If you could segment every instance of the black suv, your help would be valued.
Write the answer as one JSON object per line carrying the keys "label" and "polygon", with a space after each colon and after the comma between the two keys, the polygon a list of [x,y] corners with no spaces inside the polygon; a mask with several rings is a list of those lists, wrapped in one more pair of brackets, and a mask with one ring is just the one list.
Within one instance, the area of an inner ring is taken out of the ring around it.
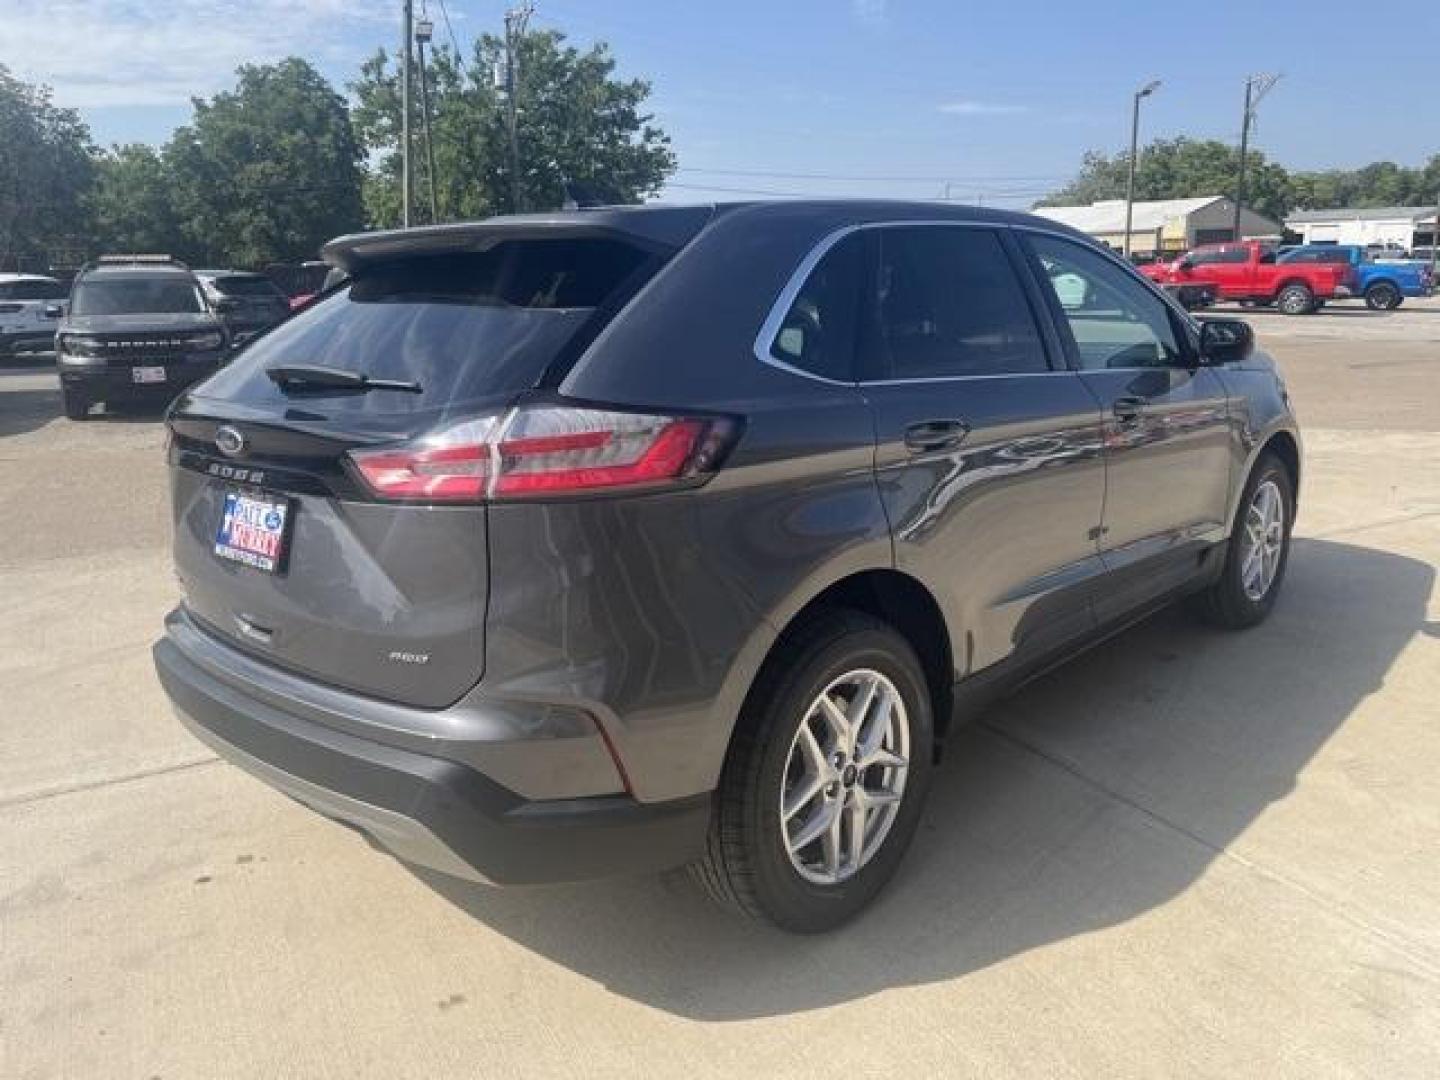
{"label": "black suv", "polygon": [[471,879],[526,884],[690,864],[716,897],[793,930],[825,930],[858,911],[892,874],[914,832],[938,747],[956,718],[1098,637],[1182,597],[1222,626],[1251,627],[1269,613],[1282,583],[1302,456],[1282,379],[1241,321],[1197,322],[1119,258],[1067,228],[1019,213],[899,203],[793,203],[581,211],[339,238],[324,251],[352,280],[248,346],[235,363],[176,401],[170,416],[175,558],[185,597],[154,650],[159,677],[185,723],[224,756],[321,812],[359,826],[404,859]]}
{"label": "black suv", "polygon": [[229,354],[230,336],[208,302],[195,275],[181,263],[163,254],[106,256],[82,268],[71,287],[69,307],[56,335],[56,357],[67,418],[85,420],[92,405],[122,400],[169,400],[186,387],[217,370]]}

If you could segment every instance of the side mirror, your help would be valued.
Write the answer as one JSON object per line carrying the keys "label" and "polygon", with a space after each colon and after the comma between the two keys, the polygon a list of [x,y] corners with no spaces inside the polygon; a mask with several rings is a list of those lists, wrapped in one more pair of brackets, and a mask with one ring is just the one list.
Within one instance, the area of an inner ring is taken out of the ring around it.
{"label": "side mirror", "polygon": [[1253,330],[1246,321],[1234,319],[1204,319],[1200,325],[1200,352],[1202,363],[1214,365],[1242,361],[1253,353],[1255,344]]}
{"label": "side mirror", "polygon": [[64,317],[64,305],[57,303],[52,303],[44,306],[43,311],[44,317],[54,319],[58,319]]}
{"label": "side mirror", "polygon": [[1193,269],[1195,265],[1191,259],[1187,258],[1181,258],[1177,263],[1178,268],[1185,271],[1189,271]]}

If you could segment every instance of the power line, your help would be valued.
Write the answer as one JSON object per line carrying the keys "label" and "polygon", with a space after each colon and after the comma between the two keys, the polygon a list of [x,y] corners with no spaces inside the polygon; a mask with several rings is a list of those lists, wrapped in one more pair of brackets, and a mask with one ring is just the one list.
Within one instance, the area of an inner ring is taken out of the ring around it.
{"label": "power line", "polygon": [[463,68],[464,56],[460,49],[457,38],[454,32],[445,2],[445,0],[439,0],[439,5],[447,30],[448,35],[457,55],[457,63],[460,63]]}
{"label": "power line", "polygon": [[1045,182],[1066,179],[1068,174],[1042,174],[999,176],[968,175],[962,174],[889,176],[879,175],[858,175],[823,173],[711,168],[682,166],[675,171],[708,175],[761,178],[890,183],[927,183],[1028,182]]}
{"label": "power line", "polygon": [[[772,189],[669,182],[664,185],[668,189],[726,194],[787,198],[859,198],[884,196],[837,196],[833,193],[824,194],[802,191],[783,191]],[[923,201],[950,202],[963,202],[968,198],[996,200],[1001,199],[1023,200],[1037,198],[1049,193],[1045,188],[1028,191],[978,191],[968,197],[938,197]]]}

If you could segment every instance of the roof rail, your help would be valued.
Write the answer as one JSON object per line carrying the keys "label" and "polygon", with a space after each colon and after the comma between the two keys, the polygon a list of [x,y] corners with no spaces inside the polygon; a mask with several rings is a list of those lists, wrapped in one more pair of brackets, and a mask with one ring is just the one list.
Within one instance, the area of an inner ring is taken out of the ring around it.
{"label": "roof rail", "polygon": [[102,255],[84,265],[79,272],[83,272],[102,266],[139,265],[152,265],[169,266],[181,269],[190,269],[187,265],[171,255],[160,253],[124,253],[118,254]]}

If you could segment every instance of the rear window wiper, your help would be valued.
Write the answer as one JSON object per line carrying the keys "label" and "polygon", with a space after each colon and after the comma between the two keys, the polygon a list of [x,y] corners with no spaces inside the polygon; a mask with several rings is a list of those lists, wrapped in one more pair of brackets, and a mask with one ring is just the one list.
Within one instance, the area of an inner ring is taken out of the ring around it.
{"label": "rear window wiper", "polygon": [[423,393],[423,388],[418,382],[410,381],[372,378],[364,373],[320,365],[278,365],[264,369],[266,375],[282,389],[336,389],[361,391],[376,390],[388,390],[413,393]]}

